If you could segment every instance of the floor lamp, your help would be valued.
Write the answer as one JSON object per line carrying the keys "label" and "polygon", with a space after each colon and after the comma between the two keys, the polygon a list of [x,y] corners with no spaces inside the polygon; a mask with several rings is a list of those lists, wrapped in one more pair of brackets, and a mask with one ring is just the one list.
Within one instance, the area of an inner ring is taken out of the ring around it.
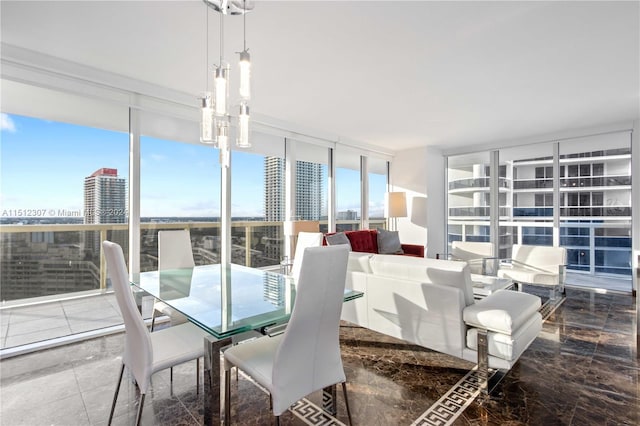
{"label": "floor lamp", "polygon": [[406,194],[405,192],[387,192],[385,198],[385,208],[386,212],[385,216],[390,219],[393,219],[393,229],[391,230],[397,231],[397,217],[407,217]]}

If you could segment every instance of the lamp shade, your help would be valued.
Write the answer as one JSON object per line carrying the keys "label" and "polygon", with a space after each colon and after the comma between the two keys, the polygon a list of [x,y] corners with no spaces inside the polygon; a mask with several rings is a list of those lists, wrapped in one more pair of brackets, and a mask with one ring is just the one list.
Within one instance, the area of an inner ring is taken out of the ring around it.
{"label": "lamp shade", "polygon": [[387,192],[385,198],[385,217],[389,218],[406,217],[407,215],[406,196],[406,192]]}

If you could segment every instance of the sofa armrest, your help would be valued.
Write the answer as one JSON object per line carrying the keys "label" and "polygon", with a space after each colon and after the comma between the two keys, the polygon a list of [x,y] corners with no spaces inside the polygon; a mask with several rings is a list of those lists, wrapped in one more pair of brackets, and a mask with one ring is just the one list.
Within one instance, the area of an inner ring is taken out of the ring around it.
{"label": "sofa armrest", "polygon": [[420,245],[408,244],[401,244],[402,250],[403,250],[405,255],[409,255],[419,257],[424,257],[424,246]]}

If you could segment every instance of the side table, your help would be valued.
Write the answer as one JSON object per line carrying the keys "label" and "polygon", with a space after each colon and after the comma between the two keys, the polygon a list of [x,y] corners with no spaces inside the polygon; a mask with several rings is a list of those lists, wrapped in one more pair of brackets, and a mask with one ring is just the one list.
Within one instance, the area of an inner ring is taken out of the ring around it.
{"label": "side table", "polygon": [[473,285],[474,298],[477,300],[484,298],[496,291],[506,289],[512,289],[514,285],[513,281],[508,278],[500,278],[493,276],[475,274],[471,274],[471,278]]}

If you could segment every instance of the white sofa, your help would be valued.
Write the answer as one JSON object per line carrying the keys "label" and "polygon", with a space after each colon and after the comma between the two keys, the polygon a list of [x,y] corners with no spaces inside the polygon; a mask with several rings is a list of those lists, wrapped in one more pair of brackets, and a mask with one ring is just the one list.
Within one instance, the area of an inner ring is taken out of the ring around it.
{"label": "white sofa", "polygon": [[462,262],[351,252],[349,260],[346,287],[365,292],[363,297],[343,305],[342,319],[387,335],[393,336],[418,345],[474,362],[478,361],[477,342],[478,333],[487,333],[488,343],[488,364],[491,368],[510,369],[522,353],[541,331],[542,319],[538,311],[541,304],[538,296],[506,290],[498,291],[475,303],[468,265]]}

